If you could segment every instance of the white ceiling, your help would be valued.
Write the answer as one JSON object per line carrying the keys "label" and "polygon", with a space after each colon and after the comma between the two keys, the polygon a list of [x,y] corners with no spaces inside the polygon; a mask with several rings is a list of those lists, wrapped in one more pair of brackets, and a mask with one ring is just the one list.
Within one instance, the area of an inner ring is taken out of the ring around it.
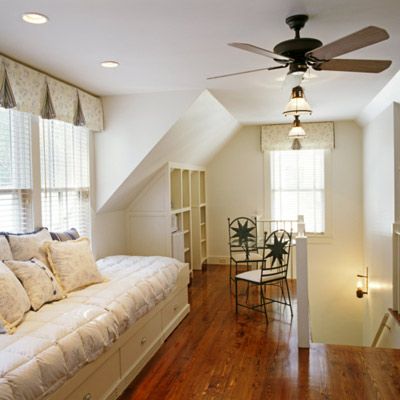
{"label": "white ceiling", "polygon": [[[355,118],[359,113],[400,68],[400,0],[282,0],[278,1],[254,0],[37,0],[30,2],[19,0],[0,0],[0,51],[19,60],[100,95],[114,95],[148,91],[203,89],[208,88],[239,122],[250,123],[283,122],[281,111],[288,99],[290,87],[277,80],[285,75],[283,70],[256,73],[210,81],[204,79],[208,76],[276,65],[272,60],[227,46],[232,41],[248,42],[271,50],[280,41],[292,38],[293,34],[284,22],[285,18],[296,13],[307,13],[311,17],[301,35],[316,38],[327,43],[369,25],[374,25],[386,28],[391,37],[388,41],[348,54],[349,58],[393,59],[390,69],[380,74],[366,74],[323,72],[313,72],[316,77],[304,82],[307,97],[314,110],[311,120],[342,119]],[[20,15],[28,10],[46,14],[50,19],[48,24],[37,26],[23,23]],[[118,69],[106,70],[98,64],[105,59],[117,60],[122,64]]]}

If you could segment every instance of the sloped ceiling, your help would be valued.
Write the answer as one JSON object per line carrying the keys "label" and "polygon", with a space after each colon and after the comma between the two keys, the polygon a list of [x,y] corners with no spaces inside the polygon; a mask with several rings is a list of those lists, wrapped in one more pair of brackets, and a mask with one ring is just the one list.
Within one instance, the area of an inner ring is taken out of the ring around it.
{"label": "sloped ceiling", "polygon": [[174,92],[170,91],[158,93],[146,93],[123,96],[109,96],[103,98],[105,130],[94,135],[95,142],[96,180],[96,203],[100,209],[104,204],[161,139],[164,135],[192,104],[201,93],[197,91],[184,91]]}
{"label": "sloped ceiling", "polygon": [[365,125],[376,118],[380,114],[392,104],[393,102],[400,103],[400,70],[385,86],[374,98],[359,114],[357,120],[360,125]]}
{"label": "sloped ceiling", "polygon": [[106,202],[98,211],[103,212],[121,209],[126,209],[129,205],[140,192],[143,187],[162,166],[169,161],[194,165],[205,166],[208,162],[240,128],[240,124],[236,120],[208,91],[204,91],[191,106],[152,149],[138,166],[132,170],[130,174]]}

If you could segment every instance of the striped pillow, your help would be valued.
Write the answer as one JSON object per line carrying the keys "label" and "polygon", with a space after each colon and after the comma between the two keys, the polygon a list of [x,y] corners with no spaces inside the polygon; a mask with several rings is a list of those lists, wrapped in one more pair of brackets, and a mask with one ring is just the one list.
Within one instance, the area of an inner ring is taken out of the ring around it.
{"label": "striped pillow", "polygon": [[60,241],[75,240],[79,238],[80,236],[78,232],[75,228],[70,228],[70,229],[64,232],[50,232],[51,238],[54,240]]}

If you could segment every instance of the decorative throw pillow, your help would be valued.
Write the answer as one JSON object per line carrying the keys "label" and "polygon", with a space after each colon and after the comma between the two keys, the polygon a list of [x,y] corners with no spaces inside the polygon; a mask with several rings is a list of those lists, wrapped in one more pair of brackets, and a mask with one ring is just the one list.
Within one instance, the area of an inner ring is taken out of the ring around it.
{"label": "decorative throw pillow", "polygon": [[70,228],[70,229],[64,232],[50,232],[50,234],[53,240],[64,241],[71,240],[75,240],[79,238],[80,236],[78,232],[75,228]]}
{"label": "decorative throw pillow", "polygon": [[11,334],[15,331],[15,327],[21,322],[26,312],[30,309],[31,305],[27,293],[17,278],[3,262],[0,262],[0,332],[2,333],[6,332]]}
{"label": "decorative throw pillow", "polygon": [[52,273],[47,266],[37,259],[33,258],[32,260],[26,261],[18,261],[14,260],[4,261],[7,266],[16,276],[21,282],[30,300],[33,310],[37,311],[44,303],[62,299],[64,295],[63,291]]}
{"label": "decorative throw pillow", "polygon": [[1,234],[0,235],[0,260],[8,260],[13,258],[12,255],[8,240],[7,239],[5,235]]}
{"label": "decorative throw pillow", "polygon": [[39,230],[31,233],[23,234],[14,234],[8,233],[7,235],[14,260],[29,260],[35,258],[39,260],[48,266],[48,262],[46,257],[46,253],[43,251],[42,246],[44,242],[52,240],[51,236],[49,232],[46,228],[42,228]]}
{"label": "decorative throw pillow", "polygon": [[47,256],[52,270],[64,290],[68,292],[96,283],[103,282],[104,280],[97,268],[93,255],[91,251],[89,239],[85,238],[67,241],[54,241],[45,243],[44,247],[47,252]]}

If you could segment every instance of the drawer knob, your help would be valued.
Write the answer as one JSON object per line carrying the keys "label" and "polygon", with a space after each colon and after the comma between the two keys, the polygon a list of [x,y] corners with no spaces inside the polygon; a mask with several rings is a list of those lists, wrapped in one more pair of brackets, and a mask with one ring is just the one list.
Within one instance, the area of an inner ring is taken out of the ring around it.
{"label": "drawer knob", "polygon": [[92,394],[90,393],[86,393],[83,398],[83,400],[92,400]]}
{"label": "drawer knob", "polygon": [[143,345],[147,342],[147,338],[146,337],[142,337],[141,341],[141,345]]}
{"label": "drawer knob", "polygon": [[178,309],[178,305],[175,304],[173,308],[173,311],[177,311]]}

